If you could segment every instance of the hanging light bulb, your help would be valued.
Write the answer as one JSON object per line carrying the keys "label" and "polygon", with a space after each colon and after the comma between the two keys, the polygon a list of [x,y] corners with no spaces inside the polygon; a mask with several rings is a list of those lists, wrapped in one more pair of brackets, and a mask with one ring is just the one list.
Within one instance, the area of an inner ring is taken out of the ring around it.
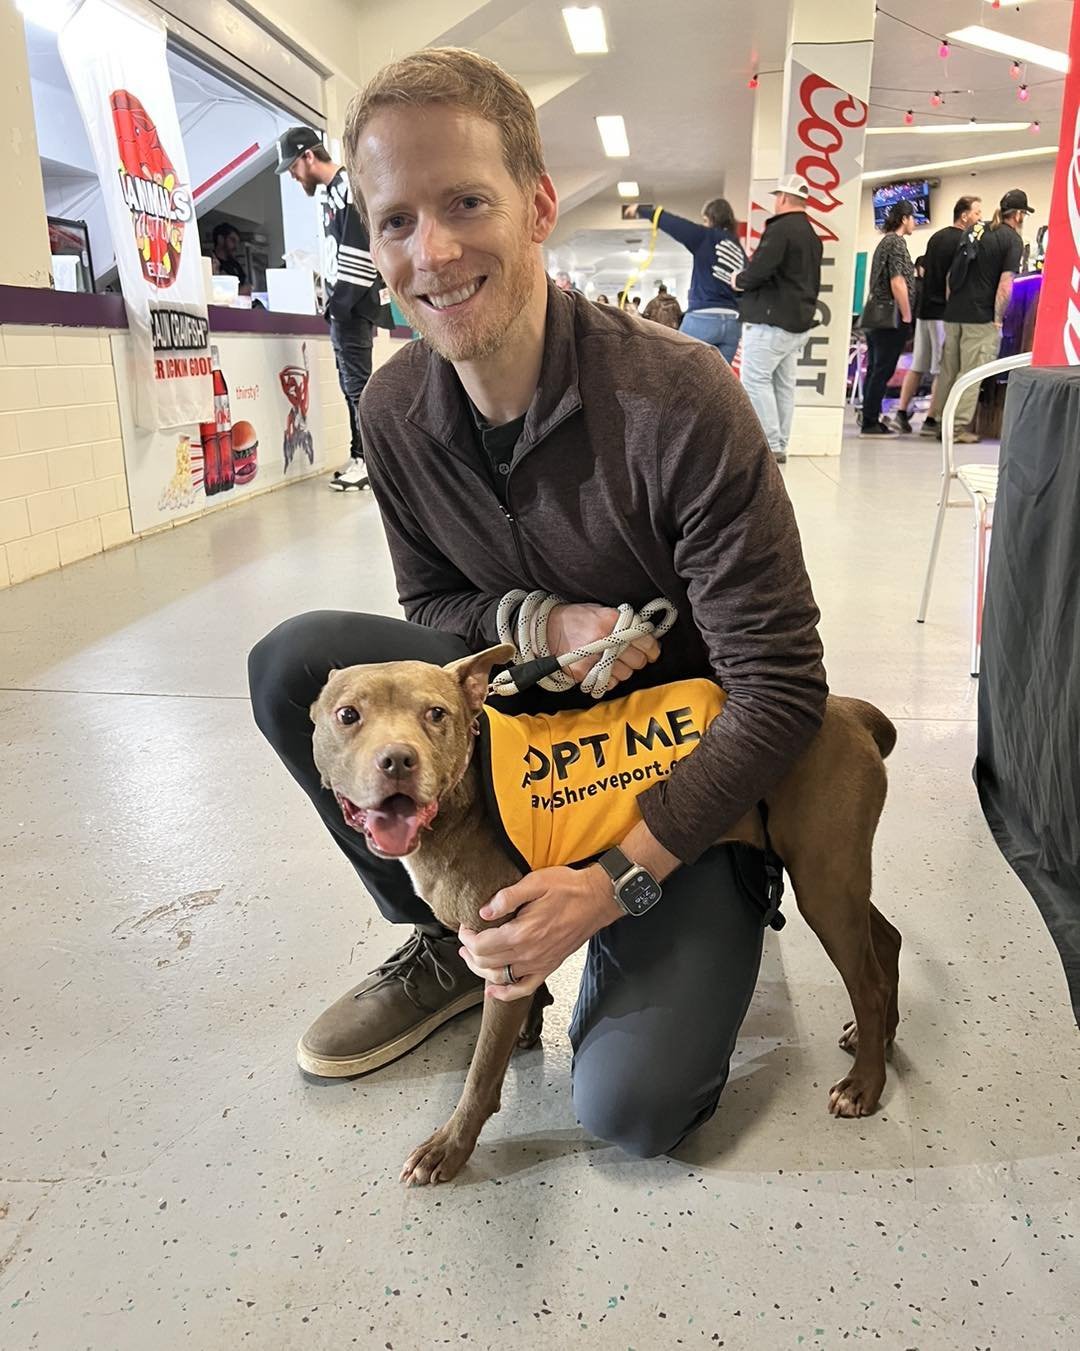
{"label": "hanging light bulb", "polygon": [[1027,102],[1030,97],[1030,92],[1027,83],[1023,83],[1019,85],[1017,92],[1018,99],[1023,102]]}
{"label": "hanging light bulb", "polygon": [[930,103],[932,107],[940,107],[943,103],[943,97],[940,90],[935,90],[930,98]]}
{"label": "hanging light bulb", "polygon": [[903,120],[906,125],[912,125],[915,120],[913,110],[910,109],[905,112]]}
{"label": "hanging light bulb", "polygon": [[991,0],[991,8],[997,10],[1001,9],[1001,0]]}
{"label": "hanging light bulb", "polygon": [[1041,129],[1041,123],[1037,120],[1030,122],[1029,131],[1034,134],[1038,134]]}
{"label": "hanging light bulb", "polygon": [[1018,61],[1014,60],[1011,64],[1010,69],[1010,75],[1013,80],[1019,80],[1021,73],[1021,67]]}
{"label": "hanging light bulb", "polygon": [[752,74],[747,87],[751,90],[756,90],[759,86],[759,80],[756,72]]}
{"label": "hanging light bulb", "polygon": [[950,55],[950,46],[948,40],[942,40],[938,50],[939,57],[947,60]]}

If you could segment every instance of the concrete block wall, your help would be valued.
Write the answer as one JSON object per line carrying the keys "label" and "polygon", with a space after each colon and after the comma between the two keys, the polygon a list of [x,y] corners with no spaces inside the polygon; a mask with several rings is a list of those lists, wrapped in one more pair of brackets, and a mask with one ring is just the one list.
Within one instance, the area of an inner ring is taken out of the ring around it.
{"label": "concrete block wall", "polygon": [[132,538],[115,382],[108,333],[103,330],[0,325],[0,586],[11,584],[75,561]]}
{"label": "concrete block wall", "polygon": [[[75,562],[133,539],[109,330],[0,325],[0,588]],[[350,433],[347,408],[339,387],[329,338],[314,339],[313,394],[321,400],[324,452],[318,474],[347,460]],[[255,490],[229,495],[207,504],[206,510],[227,509],[260,494]],[[381,334],[376,353],[377,365],[389,353],[389,338]],[[275,491],[302,476],[298,475],[262,491]],[[168,522],[166,529],[185,522]]]}

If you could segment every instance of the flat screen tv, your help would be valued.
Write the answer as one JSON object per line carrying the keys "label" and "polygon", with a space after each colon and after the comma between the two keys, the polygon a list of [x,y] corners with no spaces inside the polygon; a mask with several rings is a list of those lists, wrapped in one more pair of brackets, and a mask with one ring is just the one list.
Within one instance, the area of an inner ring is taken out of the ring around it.
{"label": "flat screen tv", "polygon": [[873,192],[873,204],[875,227],[881,229],[889,209],[895,203],[904,199],[911,200],[915,206],[915,220],[917,225],[930,224],[931,186],[928,180],[913,180],[880,185]]}

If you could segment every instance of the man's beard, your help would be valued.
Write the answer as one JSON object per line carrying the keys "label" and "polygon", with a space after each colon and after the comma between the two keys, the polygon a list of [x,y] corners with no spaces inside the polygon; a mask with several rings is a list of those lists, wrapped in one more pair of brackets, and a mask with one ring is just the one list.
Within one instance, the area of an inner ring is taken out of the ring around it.
{"label": "man's beard", "polygon": [[502,291],[494,300],[490,295],[485,298],[490,311],[481,321],[464,323],[460,331],[443,331],[437,334],[426,332],[428,324],[433,317],[427,307],[417,305],[402,297],[394,296],[406,318],[438,355],[451,362],[480,361],[491,357],[503,346],[511,329],[518,318],[527,308],[533,290],[533,264],[531,243],[525,243],[521,252],[502,272],[499,283],[489,274],[482,288],[482,292],[499,285]]}

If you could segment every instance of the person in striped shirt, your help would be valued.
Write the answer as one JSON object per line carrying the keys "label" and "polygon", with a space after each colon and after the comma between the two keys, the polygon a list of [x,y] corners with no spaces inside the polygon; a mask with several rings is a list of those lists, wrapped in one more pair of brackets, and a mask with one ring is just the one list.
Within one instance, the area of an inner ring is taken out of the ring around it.
{"label": "person in striped shirt", "polygon": [[353,203],[353,195],[345,169],[333,161],[317,132],[307,126],[292,127],[279,138],[277,174],[288,173],[312,197],[320,194],[323,237],[322,269],[325,295],[325,308],[340,384],[348,405],[351,434],[350,462],[335,474],[329,485],[338,492],[368,488],[356,405],[371,375],[374,329],[377,324],[389,326],[388,294],[371,257],[368,233]]}

